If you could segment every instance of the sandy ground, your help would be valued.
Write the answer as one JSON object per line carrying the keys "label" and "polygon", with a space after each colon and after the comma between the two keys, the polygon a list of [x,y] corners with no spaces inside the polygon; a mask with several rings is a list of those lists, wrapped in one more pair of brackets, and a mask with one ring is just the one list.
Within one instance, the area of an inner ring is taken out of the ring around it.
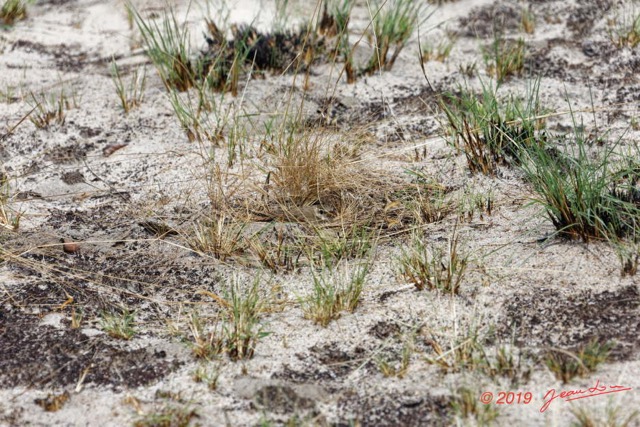
{"label": "sandy ground", "polygon": [[[478,425],[484,412],[498,411],[488,425],[564,426],[576,421],[575,411],[585,408],[594,419],[604,419],[607,408],[618,408],[618,422],[640,407],[640,297],[637,277],[622,277],[616,253],[607,245],[546,238],[555,230],[540,207],[531,203],[532,191],[516,170],[506,167],[494,178],[470,174],[463,156],[446,143],[436,106],[437,93],[456,90],[462,83],[480,89],[480,78],[463,76],[462,68],[475,63],[478,74],[488,81],[480,48],[490,42],[494,17],[510,37],[525,37],[527,49],[526,73],[540,76],[540,104],[557,114],[546,120],[550,132],[567,132],[571,125],[569,105],[587,129],[606,128],[605,140],[636,144],[640,134],[629,126],[638,115],[640,50],[612,46],[606,23],[627,7],[611,0],[481,1],[462,0],[441,5],[422,27],[421,42],[440,40],[447,30],[457,32],[458,38],[447,61],[424,64],[436,94],[428,87],[418,62],[416,34],[390,70],[347,84],[329,63],[315,68],[306,91],[290,91],[295,76],[275,73],[242,82],[239,97],[225,96],[224,104],[262,118],[303,101],[306,117],[317,120],[333,90],[332,133],[345,144],[361,138],[357,173],[390,182],[408,181],[405,169],[422,170],[463,199],[470,194],[491,194],[492,212],[478,212],[457,224],[463,251],[470,255],[470,267],[457,296],[416,289],[397,275],[397,258],[409,234],[389,231],[379,240],[359,308],[322,327],[305,318],[298,299],[310,292],[313,282],[309,267],[275,274],[233,257],[223,261],[189,249],[194,223],[213,209],[207,192],[207,151],[226,166],[228,150],[189,142],[173,113],[163,84],[142,49],[136,28],[130,28],[122,1],[46,0],[30,6],[28,18],[0,31],[0,120],[10,128],[31,109],[28,93],[67,91],[72,102],[64,121],[39,130],[27,119],[0,143],[0,159],[10,182],[9,208],[21,214],[18,231],[2,230],[3,259],[0,265],[0,425],[178,425],[177,413],[196,425]],[[262,292],[274,291],[282,303],[262,317],[262,329],[270,333],[258,341],[253,358],[234,362],[224,355],[204,363],[192,353],[189,319],[195,309],[208,322],[220,311],[218,303],[199,290],[222,295],[230,282],[249,283],[261,271]],[[463,341],[474,327],[479,331],[488,355],[507,347],[521,362],[511,379],[471,369],[443,369],[432,362],[435,340],[446,350]],[[542,360],[551,347],[575,353],[593,339],[617,343],[606,361],[592,373],[563,385]],[[126,74],[145,66],[149,79],[141,106],[124,115],[119,106],[108,67],[114,56]],[[224,170],[226,188],[241,187],[246,198],[262,180],[259,131],[249,135],[243,160]],[[136,335],[127,342],[108,336],[100,325],[101,312],[123,306],[135,311]],[[273,2],[231,1],[231,22],[253,22],[266,29],[273,18]],[[629,387],[631,390],[567,402],[557,398],[544,413],[540,411],[549,390],[585,390],[596,385]],[[439,221],[423,226],[426,241],[445,244],[459,215],[454,211]],[[530,404],[477,404],[484,392],[531,392]],[[409,337],[413,337],[406,374],[384,377],[377,362],[382,355],[397,366]],[[451,403],[467,387],[481,415],[462,416]],[[193,6],[188,15],[195,50],[204,46],[201,9]],[[369,13],[364,2],[357,2],[352,21],[352,42],[367,25]],[[193,378],[198,366],[219,374],[216,390]],[[511,77],[500,91],[522,94],[532,78]],[[537,20],[533,35],[521,29],[522,6],[530,7]],[[170,225],[179,233],[160,238],[143,225],[151,221]],[[315,4],[292,1],[292,20],[312,15]],[[145,18],[162,11],[161,2],[134,2]],[[70,255],[62,251],[60,237],[81,242],[81,251]],[[173,413],[173,424],[152,424],[152,415]],[[107,157],[102,151],[113,144],[127,145]],[[82,312],[80,327],[72,328],[72,317]],[[42,403],[61,395],[59,407]],[[581,113],[594,105],[598,113]],[[640,425],[640,417],[626,425]],[[185,3],[177,7],[184,17]]]}

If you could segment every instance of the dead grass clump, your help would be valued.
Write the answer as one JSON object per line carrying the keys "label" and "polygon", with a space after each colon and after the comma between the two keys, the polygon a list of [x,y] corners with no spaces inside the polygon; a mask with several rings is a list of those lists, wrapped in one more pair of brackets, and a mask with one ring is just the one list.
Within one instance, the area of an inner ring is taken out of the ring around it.
{"label": "dead grass clump", "polygon": [[248,239],[249,250],[260,262],[265,267],[275,273],[280,272],[291,272],[297,270],[301,263],[304,252],[304,248],[302,238],[287,232],[285,227],[268,226]]}
{"label": "dead grass clump", "polygon": [[[350,230],[360,229],[397,231],[414,224],[433,222],[443,219],[451,210],[451,203],[445,199],[447,189],[420,172],[411,172],[413,180],[409,183],[401,177],[374,170],[360,158],[359,149],[353,149],[352,145],[358,145],[358,141],[351,139],[352,132],[335,134],[324,128],[310,128],[298,133],[290,132],[269,146],[264,162],[267,173],[266,185],[261,191],[267,203],[262,209],[264,214],[275,213],[291,221],[308,223],[317,226],[329,225],[340,228],[342,237],[350,234]],[[341,139],[349,141],[349,147]]]}
{"label": "dead grass clump", "polygon": [[329,149],[330,143],[324,134],[303,134],[298,137],[291,135],[289,140],[282,145],[276,155],[272,177],[273,184],[277,192],[283,195],[282,204],[298,206],[314,205],[330,199],[348,185],[350,176],[345,159],[339,156],[334,156]]}
{"label": "dead grass clump", "polygon": [[243,232],[245,226],[222,215],[216,218],[206,219],[195,226],[194,233],[190,243],[193,249],[205,253],[212,254],[214,257],[223,261],[234,255],[242,253],[246,249],[246,244]]}
{"label": "dead grass clump", "polygon": [[271,150],[271,155],[267,160],[267,192],[264,196],[276,206],[266,206],[265,211],[277,211],[290,220],[297,222],[320,223],[331,219],[349,203],[349,196],[355,196],[366,187],[366,177],[361,168],[352,162],[354,158],[344,151],[334,149],[339,144],[325,131],[305,131],[301,133],[290,133],[283,137]]}

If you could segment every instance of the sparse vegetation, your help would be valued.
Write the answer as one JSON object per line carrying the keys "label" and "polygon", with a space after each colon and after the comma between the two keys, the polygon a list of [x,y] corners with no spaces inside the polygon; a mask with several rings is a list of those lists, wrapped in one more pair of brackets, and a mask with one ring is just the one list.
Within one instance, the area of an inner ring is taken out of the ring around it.
{"label": "sparse vegetation", "polygon": [[303,310],[306,318],[310,319],[324,327],[334,320],[340,317],[342,311],[353,312],[359,304],[369,267],[367,263],[355,265],[344,263],[333,271],[323,270],[320,274],[312,273],[313,279],[313,288],[310,294],[301,300]]}
{"label": "sparse vegetation", "polygon": [[218,379],[220,374],[220,370],[219,366],[215,366],[199,365],[194,372],[193,376],[194,382],[198,383],[202,383],[206,384],[210,391],[216,391],[218,384]]}
{"label": "sparse vegetation", "polygon": [[0,226],[6,228],[6,229],[17,230],[19,226],[20,216],[19,214],[14,214],[9,206],[10,192],[9,177],[2,171],[0,171]]}
{"label": "sparse vegetation", "polygon": [[84,313],[82,309],[80,308],[76,309],[75,307],[72,308],[71,319],[71,325],[70,325],[72,329],[76,329],[80,328],[83,322],[84,318]]}
{"label": "sparse vegetation", "polygon": [[394,377],[403,378],[407,372],[411,359],[411,358],[415,351],[415,333],[408,333],[403,338],[401,350],[399,355],[389,355],[385,353],[379,354],[375,359],[375,363],[382,374],[386,377]]}
{"label": "sparse vegetation", "polygon": [[223,332],[225,339],[225,346],[231,360],[238,360],[253,357],[257,341],[269,334],[262,329],[260,322],[260,315],[266,308],[265,297],[260,295],[258,286],[260,282],[260,275],[249,287],[243,287],[237,281],[233,282],[229,288],[226,298],[228,305],[226,312],[227,316],[227,321],[223,327]]}
{"label": "sparse vegetation", "polygon": [[549,349],[545,358],[545,363],[558,379],[563,381],[563,383],[567,383],[577,376],[585,376],[595,371],[598,365],[606,361],[614,345],[610,342],[602,343],[595,339],[593,339],[576,352],[555,348]]}
{"label": "sparse vegetation", "polygon": [[[77,408],[76,395],[89,386],[98,400],[117,408],[120,390],[126,390],[128,411],[96,412],[93,422],[144,426],[211,425],[404,425],[408,423],[465,425],[528,424],[532,406],[498,414],[498,403],[484,404],[481,393],[526,389],[534,368],[570,382],[611,362],[612,342],[628,343],[636,325],[638,290],[634,281],[640,261],[640,171],[635,76],[637,31],[612,26],[609,42],[601,2],[456,2],[452,0],[333,0],[260,2],[261,10],[230,10],[228,0],[162,4],[124,2],[126,9],[66,1],[63,9],[47,2],[28,10],[35,18],[0,35],[0,65],[7,78],[0,95],[4,123],[34,122],[0,134],[0,318],[14,328],[0,326],[0,381],[11,395],[46,386],[52,396],[34,401],[46,409],[61,390]],[[623,406],[603,416],[592,411],[574,411],[578,425],[634,425],[638,414]],[[0,412],[0,425],[27,425],[44,419],[32,398]],[[554,106],[563,82],[579,114],[593,110],[593,121],[572,124],[566,111],[542,111],[539,100]],[[64,82],[84,93],[81,109],[69,111],[76,101]],[[596,83],[599,97],[588,106],[585,86]],[[544,80],[506,79],[524,74],[525,56],[527,73],[540,73]],[[545,241],[555,226],[556,235],[590,242]],[[602,291],[617,272],[616,255],[624,278]],[[570,349],[578,336],[599,339]],[[136,65],[147,61],[157,70],[148,74]],[[110,84],[105,56],[113,48]],[[428,22],[429,3],[442,5]],[[439,385],[435,393],[404,394]],[[627,357],[616,357],[616,363],[628,371]],[[113,20],[100,32],[102,15]],[[104,44],[99,34],[118,35]],[[180,341],[191,358],[175,350]]]}
{"label": "sparse vegetation", "polygon": [[[208,326],[203,320],[198,313],[194,311],[190,316],[189,323],[189,327],[191,334],[192,342],[190,343],[192,351],[195,357],[208,360],[212,358],[216,357],[224,351],[224,341],[220,329],[219,318],[213,322],[213,326]],[[223,303],[226,307],[226,301],[222,300]]]}
{"label": "sparse vegetation", "polygon": [[288,237],[282,227],[274,227],[275,239],[262,237],[269,230],[265,229],[257,233],[249,239],[249,249],[265,267],[275,273],[280,271],[287,272],[291,272],[298,269],[301,262],[301,258],[304,253],[304,246],[302,242]]}
{"label": "sparse vegetation", "polygon": [[179,23],[174,10],[170,8],[164,11],[160,23],[155,20],[145,20],[132,5],[127,3],[128,13],[132,14],[137,27],[141,34],[147,49],[147,53],[155,66],[168,91],[175,89],[179,91],[185,91],[194,85],[197,71],[190,58],[190,38],[188,29]]}
{"label": "sparse vegetation", "polygon": [[112,81],[113,81],[120,104],[125,114],[135,107],[140,105],[143,99],[146,80],[146,69],[142,67],[142,72],[138,69],[134,70],[132,74],[128,85],[123,81],[120,71],[116,62],[112,60],[111,69]]}
{"label": "sparse vegetation", "polygon": [[290,18],[289,11],[289,0],[275,0],[275,13],[273,25],[276,30],[281,32],[286,29],[286,25]]}
{"label": "sparse vegetation", "polygon": [[491,190],[484,191],[478,190],[471,186],[466,186],[459,196],[459,200],[457,206],[458,220],[472,222],[477,213],[481,222],[484,218],[484,215],[490,216],[492,214],[493,206],[493,195]]}
{"label": "sparse vegetation", "polygon": [[6,25],[11,25],[18,21],[26,18],[27,14],[26,5],[32,1],[30,0],[5,0],[0,10],[0,20]]}
{"label": "sparse vegetation", "polygon": [[151,412],[144,415],[139,419],[133,423],[133,427],[187,427],[191,424],[193,419],[199,417],[198,413],[193,409],[186,406],[167,405],[156,412]]}
{"label": "sparse vegetation", "polygon": [[350,229],[337,231],[316,229],[317,237],[317,248],[311,249],[315,252],[314,257],[319,265],[328,268],[338,265],[340,261],[351,259],[366,259],[374,245],[372,231],[365,227],[355,225]]}
{"label": "sparse vegetation", "polygon": [[424,10],[422,3],[409,0],[389,0],[374,2],[373,18],[372,22],[373,34],[374,52],[365,68],[364,72],[370,74],[380,70],[391,70],[397,58],[415,29],[422,22]]}
{"label": "sparse vegetation", "polygon": [[217,218],[211,219],[206,219],[196,226],[191,244],[194,249],[209,254],[223,261],[227,260],[229,257],[243,253],[246,248],[246,241],[243,234],[244,226],[235,222],[223,215]]}
{"label": "sparse vegetation", "polygon": [[633,8],[624,8],[618,12],[614,18],[609,21],[609,36],[614,45],[620,48],[624,47],[635,48],[640,42],[640,14]]}
{"label": "sparse vegetation", "polygon": [[337,42],[334,50],[336,55],[340,55],[344,64],[344,68],[347,78],[347,83],[354,83],[357,77],[353,62],[352,49],[349,40],[349,31],[348,27],[352,10],[354,5],[353,0],[326,0],[323,15],[318,26],[318,33],[330,36],[337,36]]}
{"label": "sparse vegetation", "polygon": [[587,139],[582,127],[575,125],[575,132],[568,144],[568,153],[564,153],[554,148],[550,149],[533,143],[527,150],[520,150],[519,161],[527,179],[531,184],[538,197],[534,201],[543,206],[559,235],[571,238],[579,238],[585,241],[596,239],[611,239],[627,236],[634,233],[640,220],[640,202],[634,182],[640,177],[636,165],[617,161],[615,151],[617,144],[611,144],[594,159],[590,154]]}
{"label": "sparse vegetation", "polygon": [[525,60],[525,41],[521,37],[515,40],[505,39],[502,33],[498,30],[496,30],[493,41],[490,46],[483,48],[483,56],[487,71],[487,73],[496,78],[498,82],[502,82],[508,77],[520,74],[524,68]]}
{"label": "sparse vegetation", "polygon": [[523,31],[528,34],[533,34],[535,31],[535,16],[530,7],[522,8],[522,13],[521,22]]}
{"label": "sparse vegetation", "polygon": [[478,426],[491,426],[499,415],[498,406],[491,404],[487,405],[483,404],[479,401],[479,397],[482,391],[475,390],[465,387],[460,387],[455,392],[451,401],[451,407],[457,418],[461,421],[473,419]]}
{"label": "sparse vegetation", "polygon": [[639,410],[634,410],[625,416],[620,413],[624,410],[622,406],[615,406],[610,400],[607,404],[604,414],[600,414],[596,410],[587,408],[583,406],[570,410],[576,420],[570,426],[575,427],[631,427],[637,424],[640,414]]}
{"label": "sparse vegetation", "polygon": [[417,234],[413,234],[411,246],[402,250],[402,254],[399,259],[399,272],[403,279],[415,285],[418,290],[429,289],[454,294],[458,293],[468,265],[468,255],[460,253],[458,248],[459,238],[455,227],[446,248],[446,249],[432,245],[427,245],[424,241],[425,237]]}
{"label": "sparse vegetation", "polygon": [[135,323],[135,318],[134,313],[126,309],[123,309],[118,312],[103,312],[100,323],[104,331],[110,336],[117,339],[130,340],[134,336],[136,332],[134,327]]}
{"label": "sparse vegetation", "polygon": [[32,92],[30,94],[30,104],[34,109],[28,119],[39,129],[47,129],[53,123],[60,125],[64,125],[65,121],[66,111],[77,106],[77,101],[74,96],[70,98],[66,91],[63,87],[57,94],[53,93],[47,94],[41,93],[37,95]]}
{"label": "sparse vegetation", "polygon": [[454,337],[449,349],[445,350],[435,338],[427,340],[436,355],[436,358],[428,357],[427,362],[437,365],[446,372],[467,371],[479,372],[494,380],[498,378],[504,378],[509,380],[511,385],[515,387],[529,380],[535,360],[526,350],[516,348],[512,345],[497,345],[490,349],[488,344],[493,338],[493,331],[483,332],[473,325],[466,328],[460,336]]}
{"label": "sparse vegetation", "polygon": [[441,37],[437,43],[433,43],[429,41],[425,42],[424,46],[421,53],[421,60],[424,62],[435,60],[435,61],[444,62],[449,56],[457,40],[455,35],[447,33],[445,37]]}
{"label": "sparse vegetation", "polygon": [[612,244],[621,264],[621,277],[630,276],[635,276],[638,270],[638,267],[640,263],[640,240],[634,236],[627,241],[620,239],[614,239]]}
{"label": "sparse vegetation", "polygon": [[[431,178],[421,171],[408,170],[407,173],[412,176],[415,183],[415,192],[410,192],[404,203],[406,209],[411,213],[412,219],[415,223],[423,225],[436,222],[444,219],[454,208],[453,203],[450,199],[445,196],[447,192],[445,187]],[[394,208],[393,203],[386,206],[387,213]],[[392,222],[399,222],[397,219]]]}
{"label": "sparse vegetation", "polygon": [[262,329],[260,317],[268,307],[268,296],[260,295],[261,278],[259,274],[250,285],[243,285],[237,278],[232,280],[223,297],[210,292],[201,292],[211,297],[221,306],[221,312],[211,324],[206,324],[195,311],[191,314],[189,325],[193,341],[191,346],[195,357],[209,360],[225,353],[234,361],[252,358],[258,341],[269,334]]}
{"label": "sparse vegetation", "polygon": [[518,154],[519,150],[526,150],[532,146],[539,146],[544,136],[539,136],[538,132],[542,127],[544,122],[538,118],[540,111],[538,96],[539,80],[530,85],[523,101],[512,97],[503,102],[497,95],[499,86],[494,88],[491,84],[483,84],[482,96],[478,97],[461,87],[459,95],[446,95],[441,101],[440,106],[446,116],[449,129],[449,140],[452,145],[460,149],[465,155],[470,170],[488,175],[496,175],[498,165],[517,163],[520,158]]}

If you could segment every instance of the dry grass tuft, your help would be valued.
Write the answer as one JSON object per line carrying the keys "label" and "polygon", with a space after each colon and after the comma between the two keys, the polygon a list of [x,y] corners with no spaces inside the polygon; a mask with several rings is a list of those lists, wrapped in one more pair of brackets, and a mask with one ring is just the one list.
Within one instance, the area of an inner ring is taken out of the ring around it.
{"label": "dry grass tuft", "polygon": [[245,250],[247,245],[243,233],[244,229],[244,225],[228,218],[224,214],[216,218],[206,219],[197,224],[194,229],[193,236],[190,243],[192,248],[200,252],[211,254],[216,258],[224,261],[233,256],[241,253]]}

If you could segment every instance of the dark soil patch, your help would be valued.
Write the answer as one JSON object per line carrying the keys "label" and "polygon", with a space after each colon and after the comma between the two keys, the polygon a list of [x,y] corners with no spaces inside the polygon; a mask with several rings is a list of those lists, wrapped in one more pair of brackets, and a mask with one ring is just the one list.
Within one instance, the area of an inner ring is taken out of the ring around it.
{"label": "dark soil patch", "polygon": [[311,348],[311,352],[318,362],[328,369],[333,376],[338,377],[342,377],[347,375],[355,369],[362,361],[365,351],[363,348],[359,347],[352,351],[347,351],[340,349],[339,345],[335,342],[321,346],[314,346]]}
{"label": "dark soil patch", "polygon": [[519,30],[521,26],[521,8],[508,4],[492,4],[472,10],[469,16],[460,19],[461,30],[461,34],[467,37],[473,37],[484,38],[493,36],[497,28],[502,32],[515,31]]}
{"label": "dark soil patch", "polygon": [[299,353],[295,355],[306,365],[301,369],[294,369],[287,365],[284,365],[283,370],[272,375],[272,379],[284,379],[298,384],[303,383],[334,382],[348,375],[355,369],[362,364],[364,356],[366,352],[363,348],[359,347],[352,351],[347,351],[340,349],[338,344],[334,342],[323,346],[312,346],[309,353]]}
{"label": "dark soil patch", "polygon": [[395,105],[394,112],[397,116],[399,114],[406,115],[414,115],[431,114],[433,113],[435,102],[439,95],[430,88],[426,87],[417,93],[405,96],[398,96],[393,98],[391,102]]}
{"label": "dark soil patch", "polygon": [[617,344],[610,355],[613,360],[628,360],[636,357],[640,348],[640,294],[636,286],[629,286],[618,290],[598,293],[586,292],[566,297],[561,292],[551,289],[541,289],[534,294],[515,295],[512,302],[506,306],[506,321],[502,323],[505,327],[499,328],[498,335],[507,338],[515,331],[517,345],[536,346],[549,346],[576,349],[584,346],[594,339],[603,342],[614,340]]}
{"label": "dark soil patch", "polygon": [[309,366],[302,369],[295,369],[286,364],[283,367],[282,371],[274,373],[271,377],[273,379],[284,380],[292,382],[296,384],[311,384],[332,379],[329,373],[325,370],[318,369],[317,367],[313,367],[309,362]]}
{"label": "dark soil patch", "polygon": [[[218,293],[217,286],[221,279],[215,264],[185,253],[177,254],[174,248],[161,242],[150,241],[150,234],[132,218],[111,206],[106,205],[95,209],[79,210],[51,210],[46,233],[24,233],[10,234],[4,244],[6,249],[22,256],[6,261],[17,277],[29,278],[11,289],[11,303],[20,308],[36,306],[58,306],[72,296],[75,309],[83,309],[86,315],[94,315],[121,305],[133,310],[144,307],[139,316],[145,315],[144,321],[163,320],[171,309],[171,301],[199,301],[205,298],[195,293],[199,288]],[[59,241],[60,236],[80,243],[78,252],[71,254],[64,253]]]}
{"label": "dark soil patch", "polygon": [[59,256],[48,256],[40,254],[30,254],[25,256],[25,262],[12,261],[12,268],[17,274],[36,279],[27,283],[12,291],[12,302],[20,306],[54,306],[62,304],[69,296],[73,297],[75,305],[87,313],[96,314],[103,310],[108,310],[115,306],[123,305],[132,310],[145,306],[146,321],[157,320],[162,321],[170,307],[159,302],[164,301],[202,301],[203,297],[194,293],[196,289],[205,289],[215,292],[219,277],[214,266],[198,265],[197,260],[176,259],[174,254],[160,253],[150,256],[153,251],[149,244],[139,246],[134,250],[122,249],[112,255],[106,255],[102,253],[86,253],[90,250],[81,248],[84,253],[69,255],[59,250]]}
{"label": "dark soil patch", "polygon": [[314,401],[305,397],[299,396],[293,388],[285,385],[267,385],[258,390],[255,397],[255,404],[258,408],[266,410],[273,413],[282,414],[298,413],[300,411],[312,410],[315,406]]}
{"label": "dark soil patch", "polygon": [[380,321],[373,326],[369,330],[369,334],[381,340],[384,340],[390,338],[395,338],[399,337],[402,331],[401,327],[395,322]]}
{"label": "dark soil patch", "polygon": [[48,5],[53,6],[60,6],[65,5],[70,3],[74,3],[78,0],[44,0],[40,2],[37,5],[42,6]]}
{"label": "dark soil patch", "polygon": [[609,102],[619,104],[629,104],[640,101],[640,85],[634,84],[636,85],[622,86],[616,89],[612,97],[609,93],[606,96],[614,99],[608,99]]}
{"label": "dark soil patch", "polygon": [[44,161],[50,161],[56,164],[66,164],[75,162],[86,158],[88,152],[94,149],[95,147],[93,143],[78,144],[77,141],[69,141],[74,145],[66,146],[61,146],[54,148],[44,154]]}
{"label": "dark soil patch", "polygon": [[[608,62],[610,59],[618,50],[611,41],[599,41],[585,40],[579,44],[581,52],[587,57],[595,61],[602,63]],[[602,77],[608,77],[607,75]]]}
{"label": "dark soil patch", "polygon": [[38,53],[47,57],[51,57],[55,63],[56,67],[61,71],[72,72],[78,72],[85,68],[89,61],[86,53],[80,51],[79,46],[69,46],[64,44],[49,46],[27,40],[18,40],[12,45],[12,50],[20,49],[27,53]]}
{"label": "dark soil patch", "polygon": [[69,171],[69,172],[62,173],[61,178],[64,183],[68,185],[72,185],[86,182],[84,175],[79,171]]}
{"label": "dark soil patch", "polygon": [[583,79],[584,75],[579,68],[568,63],[566,59],[552,51],[553,43],[549,42],[547,46],[529,51],[525,65],[525,75],[540,76],[544,78],[551,78],[574,83],[575,82]]}
{"label": "dark soil patch", "polygon": [[343,395],[338,402],[338,412],[342,420],[350,420],[350,422],[341,422],[340,426],[355,425],[380,427],[387,426],[446,426],[451,425],[449,410],[450,404],[448,398],[425,395],[417,396],[404,395],[400,392],[392,395],[368,395],[360,396],[355,392],[348,392]]}
{"label": "dark soil patch", "polygon": [[578,0],[578,7],[573,11],[570,14],[567,21],[567,27],[573,32],[576,37],[583,37],[591,32],[595,22],[599,19],[601,19],[612,6],[612,2],[609,0]]}
{"label": "dark soil patch", "polygon": [[88,337],[77,329],[58,329],[47,325],[39,326],[37,317],[2,312],[2,320],[0,328],[0,382],[5,387],[28,386],[45,387],[61,387],[77,383],[86,372],[83,384],[107,385],[117,387],[137,387],[155,382],[180,366],[182,362],[175,360],[168,360],[166,353],[144,348],[133,350],[121,349],[111,343],[111,339],[102,335]]}

